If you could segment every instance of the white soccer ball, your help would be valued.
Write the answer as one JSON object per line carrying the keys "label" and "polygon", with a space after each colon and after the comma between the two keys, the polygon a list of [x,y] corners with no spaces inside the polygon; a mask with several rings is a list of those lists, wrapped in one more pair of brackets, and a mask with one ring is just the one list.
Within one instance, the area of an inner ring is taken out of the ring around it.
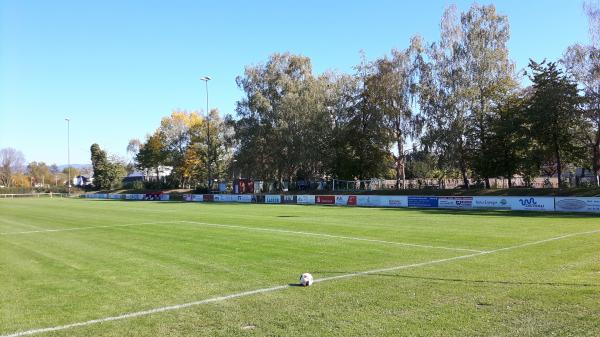
{"label": "white soccer ball", "polygon": [[313,276],[309,273],[303,273],[300,277],[300,284],[303,286],[308,286],[312,285],[313,281]]}

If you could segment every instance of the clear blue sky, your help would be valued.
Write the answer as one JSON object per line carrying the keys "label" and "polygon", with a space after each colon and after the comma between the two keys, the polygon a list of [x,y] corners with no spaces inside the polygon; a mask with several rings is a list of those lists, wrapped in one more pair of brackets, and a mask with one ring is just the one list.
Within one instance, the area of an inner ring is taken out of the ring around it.
{"label": "clear blue sky", "polygon": [[[271,53],[289,51],[311,57],[315,72],[320,73],[328,69],[350,72],[359,61],[359,51],[364,50],[369,60],[379,57],[393,48],[405,48],[411,36],[419,33],[428,41],[435,41],[439,35],[439,23],[444,7],[455,2],[461,11],[468,9],[472,1],[174,1],[52,1],[0,0],[0,148],[13,147],[23,152],[27,160],[63,164],[67,162],[65,117],[71,117],[71,163],[89,163],[89,146],[96,142],[110,153],[124,155],[128,139],[143,138],[157,127],[161,119],[175,109],[203,109],[205,102],[204,85],[199,79],[204,74],[214,78],[209,84],[210,108],[219,108],[222,114],[234,113],[235,102],[243,95],[235,83],[235,77],[242,74],[245,66],[264,62]],[[519,68],[526,67],[529,58],[557,60],[569,44],[587,41],[587,22],[578,0],[499,0],[495,2],[498,12],[508,15],[511,26],[510,55]]]}

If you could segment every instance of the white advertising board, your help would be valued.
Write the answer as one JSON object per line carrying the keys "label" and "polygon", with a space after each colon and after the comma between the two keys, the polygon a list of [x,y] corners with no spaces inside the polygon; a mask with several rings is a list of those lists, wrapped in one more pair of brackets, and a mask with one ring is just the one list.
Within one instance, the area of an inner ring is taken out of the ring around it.
{"label": "white advertising board", "polygon": [[509,202],[512,210],[517,210],[540,211],[554,211],[554,197],[548,197],[526,196],[521,197],[508,197]]}
{"label": "white advertising board", "polygon": [[555,197],[555,207],[556,211],[575,212],[600,212],[600,197]]}
{"label": "white advertising board", "polygon": [[357,205],[360,206],[364,206],[377,207],[381,206],[381,200],[380,196],[366,195],[358,195],[357,198]]}
{"label": "white advertising board", "polygon": [[313,195],[297,195],[296,203],[299,204],[315,204],[315,196]]}
{"label": "white advertising board", "polygon": [[265,195],[265,203],[270,204],[280,204],[281,202],[281,195]]}
{"label": "white advertising board", "polygon": [[472,207],[474,208],[497,209],[510,209],[511,207],[508,197],[482,196],[473,196]]}
{"label": "white advertising board", "polygon": [[406,196],[379,196],[379,202],[380,206],[385,207],[408,207],[408,197]]}
{"label": "white advertising board", "polygon": [[472,208],[473,197],[461,196],[439,196],[438,199],[438,208]]}

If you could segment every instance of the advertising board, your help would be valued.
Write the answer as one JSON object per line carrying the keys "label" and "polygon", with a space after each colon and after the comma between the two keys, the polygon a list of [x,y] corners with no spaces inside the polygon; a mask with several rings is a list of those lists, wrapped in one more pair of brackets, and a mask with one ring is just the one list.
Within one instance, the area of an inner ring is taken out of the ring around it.
{"label": "advertising board", "polygon": [[434,197],[414,196],[408,196],[408,207],[425,208],[437,208],[438,206],[438,197]]}
{"label": "advertising board", "polygon": [[508,197],[482,196],[474,196],[472,203],[472,208],[495,209],[510,209],[511,207]]}
{"label": "advertising board", "polygon": [[203,199],[203,195],[201,194],[192,194],[191,197],[190,201],[196,202],[200,202],[204,201]]}
{"label": "advertising board", "polygon": [[381,196],[365,195],[358,195],[357,198],[357,204],[358,206],[377,207],[381,206],[380,197]]}
{"label": "advertising board", "polygon": [[265,195],[265,203],[270,204],[280,204],[281,202],[281,195]]}
{"label": "advertising board", "polygon": [[315,204],[315,196],[313,195],[297,195],[296,198],[296,203],[299,204]]}
{"label": "advertising board", "polygon": [[473,197],[459,196],[439,196],[438,199],[438,208],[472,208]]}
{"label": "advertising board", "polygon": [[335,197],[335,204],[338,205],[351,206],[355,206],[357,203],[357,199],[355,195],[338,195],[336,196]]}
{"label": "advertising board", "polygon": [[318,195],[316,196],[315,197],[315,203],[318,204],[335,204],[335,196],[331,195]]}
{"label": "advertising board", "polygon": [[385,207],[408,207],[408,197],[406,196],[380,196],[379,200],[380,206]]}
{"label": "advertising board", "polygon": [[512,210],[517,210],[540,211],[554,211],[554,197],[545,197],[529,196],[524,197],[508,197],[509,202]]}
{"label": "advertising board", "polygon": [[234,195],[234,202],[247,203],[251,203],[252,201],[252,195],[247,195],[248,194],[244,195]]}
{"label": "advertising board", "polygon": [[296,196],[294,195],[284,195],[282,199],[282,203],[287,204],[296,204]]}
{"label": "advertising board", "polygon": [[225,194],[215,194],[213,197],[213,201],[216,202],[231,202],[231,195]]}
{"label": "advertising board", "polygon": [[555,211],[574,212],[600,212],[600,197],[555,197]]}

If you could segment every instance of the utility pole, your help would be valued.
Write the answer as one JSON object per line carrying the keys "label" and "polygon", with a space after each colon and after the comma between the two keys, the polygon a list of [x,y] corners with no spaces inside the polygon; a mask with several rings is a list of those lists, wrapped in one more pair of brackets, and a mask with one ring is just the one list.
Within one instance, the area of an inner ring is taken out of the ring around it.
{"label": "utility pole", "polygon": [[210,191],[212,188],[212,159],[210,131],[210,113],[209,109],[208,86],[208,82],[212,78],[208,76],[205,76],[200,79],[205,82],[206,92],[206,110],[207,132],[207,157],[208,185]]}
{"label": "utility pole", "polygon": [[71,191],[71,179],[70,172],[71,174],[70,161],[70,118],[64,118],[67,123],[67,142],[68,166],[67,171],[68,169],[68,194],[70,197]]}

